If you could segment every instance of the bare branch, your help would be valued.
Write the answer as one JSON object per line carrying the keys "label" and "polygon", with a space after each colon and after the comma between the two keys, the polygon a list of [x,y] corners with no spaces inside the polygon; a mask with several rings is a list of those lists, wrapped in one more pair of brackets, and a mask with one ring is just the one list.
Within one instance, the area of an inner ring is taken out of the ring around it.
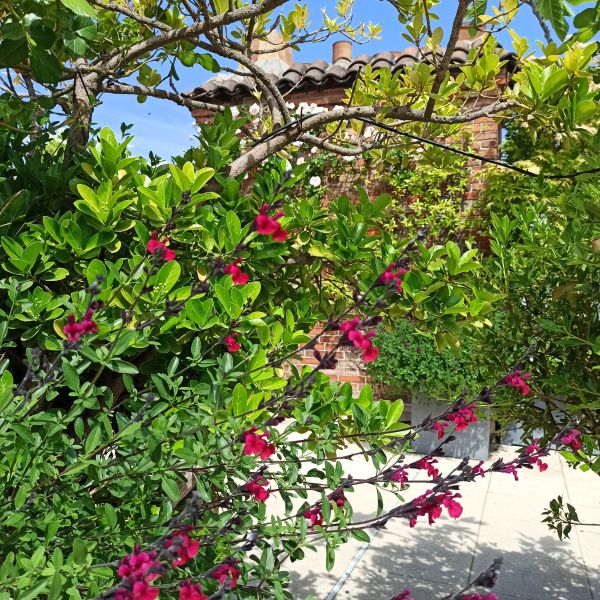
{"label": "bare branch", "polygon": [[170,92],[166,90],[147,86],[116,83],[112,83],[107,85],[103,85],[101,91],[114,94],[146,96],[169,100],[181,106],[184,106],[190,109],[200,109],[215,112],[222,112],[224,106],[194,100],[181,93]]}
{"label": "bare branch", "polygon": [[88,0],[89,3],[103,10],[107,10],[119,13],[132,19],[143,25],[153,29],[158,29],[162,31],[170,31],[173,29],[165,24],[157,20],[145,17],[130,9],[125,5],[112,2],[105,3],[100,0]]}
{"label": "bare branch", "polygon": [[[233,178],[247,171],[269,156],[281,150],[294,141],[313,130],[334,122],[358,118],[376,119],[379,112],[378,107],[368,106],[350,106],[337,108],[327,112],[314,115],[299,120],[280,130],[274,132],[265,137],[246,153],[238,158],[231,164],[229,173]],[[434,114],[427,117],[424,109],[414,110],[404,106],[392,108],[386,114],[386,119],[425,122],[450,125],[469,122],[481,117],[493,115],[502,112],[514,104],[510,101],[500,101],[485,107],[455,115],[438,115]]]}
{"label": "bare branch", "polygon": [[544,36],[548,44],[552,43],[553,39],[549,28],[545,20],[541,14],[534,0],[522,0],[524,4],[528,5],[531,9],[539,24],[544,34]]}

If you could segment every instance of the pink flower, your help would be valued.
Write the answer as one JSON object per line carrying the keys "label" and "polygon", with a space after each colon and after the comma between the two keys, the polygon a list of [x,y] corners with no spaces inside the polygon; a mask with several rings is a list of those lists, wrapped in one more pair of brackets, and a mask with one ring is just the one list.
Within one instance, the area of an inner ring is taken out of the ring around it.
{"label": "pink flower", "polygon": [[152,232],[150,239],[147,244],[146,248],[147,252],[161,259],[166,262],[173,260],[176,256],[175,252],[167,247],[168,239],[166,236],[162,241],[158,240],[158,236],[157,232]]}
{"label": "pink flower", "polygon": [[432,425],[432,429],[437,432],[437,436],[438,440],[440,440],[444,437],[445,433],[445,428],[450,424],[446,421],[438,421]]}
{"label": "pink flower", "polygon": [[356,317],[355,318],[345,321],[340,324],[340,330],[346,333],[357,330],[360,326],[361,322],[360,318]]}
{"label": "pink flower", "polygon": [[323,517],[322,512],[320,506],[316,506],[306,510],[302,515],[311,522],[311,528],[313,528],[318,525],[318,526],[322,526],[323,522]]}
{"label": "pink flower", "polygon": [[473,410],[475,407],[475,405],[471,405],[461,408],[457,411],[448,415],[447,417],[448,421],[455,423],[455,429],[457,432],[466,429],[469,425],[469,424],[477,422],[477,418],[474,414]]}
{"label": "pink flower", "polygon": [[408,480],[408,474],[404,467],[400,467],[392,472],[391,477],[390,475],[390,480],[399,483],[402,487]]}
{"label": "pink flower", "polygon": [[338,488],[328,496],[329,499],[334,502],[339,507],[340,507],[344,506],[346,501],[343,489],[342,488]]}
{"label": "pink flower", "polygon": [[577,451],[582,448],[582,442],[578,439],[581,435],[581,432],[575,429],[573,429],[568,433],[561,438],[562,444],[566,445],[570,445],[573,450]]}
{"label": "pink flower", "polygon": [[171,548],[170,552],[177,557],[172,562],[172,567],[179,567],[185,565],[197,555],[199,548],[199,541],[191,538],[186,530],[181,530],[174,533],[165,543],[165,548]]}
{"label": "pink flower", "polygon": [[508,464],[502,468],[502,472],[510,474],[512,474],[516,482],[517,480],[518,482],[518,474],[517,467],[513,464]]}
{"label": "pink flower", "polygon": [[197,584],[192,584],[189,580],[185,580],[182,584],[179,595],[179,600],[208,600],[208,596],[203,593],[201,585]]}
{"label": "pink flower", "polygon": [[403,292],[402,281],[401,277],[405,275],[407,271],[403,268],[399,268],[394,271],[396,264],[392,262],[379,277],[380,282],[385,285],[393,284],[398,292]]}
{"label": "pink flower", "polygon": [[435,478],[439,475],[439,470],[435,467],[433,465],[438,462],[435,458],[427,456],[419,460],[414,463],[414,468],[420,469],[427,470],[427,473],[430,477]]}
{"label": "pink flower", "polygon": [[236,340],[238,333],[234,332],[224,338],[224,342],[227,346],[227,350],[231,353],[234,353],[240,350],[241,346]]}
{"label": "pink flower", "polygon": [[240,576],[240,572],[233,566],[227,563],[224,563],[220,565],[212,572],[211,577],[219,581],[219,582],[223,586],[229,577],[231,581],[230,584],[231,589],[235,587]]}
{"label": "pink flower", "polygon": [[447,509],[449,516],[455,519],[459,518],[463,512],[463,508],[461,504],[454,499],[462,496],[459,494],[454,494],[447,492],[443,494],[442,502],[443,506]]}
{"label": "pink flower", "polygon": [[521,370],[516,370],[505,377],[504,382],[506,385],[514,388],[519,390],[522,395],[526,395],[530,392],[530,388],[525,380],[529,378],[532,375],[529,373],[521,374]]}
{"label": "pink flower", "polygon": [[414,600],[410,597],[411,591],[408,587],[401,592],[392,598],[392,600]]}
{"label": "pink flower", "polygon": [[268,481],[261,477],[257,477],[245,484],[244,488],[253,495],[256,501],[264,503],[268,498],[270,494],[268,490],[267,491]]}
{"label": "pink flower", "polygon": [[269,434],[266,432],[260,434],[256,434],[257,428],[256,426],[252,426],[250,430],[246,431],[242,436],[244,440],[244,444],[243,451],[245,455],[260,455],[261,459],[266,460],[277,450],[273,444],[268,444],[265,438],[267,438]]}
{"label": "pink flower", "polygon": [[476,593],[461,596],[461,600],[498,600],[498,596],[494,593],[483,594]]}
{"label": "pink flower", "polygon": [[273,240],[279,242],[285,241],[287,237],[287,232],[283,230],[278,220],[285,214],[283,212],[279,211],[272,217],[267,214],[267,212],[270,208],[268,204],[263,204],[255,220],[256,229],[259,234],[266,235],[271,235]]}
{"label": "pink flower", "polygon": [[238,258],[235,262],[228,265],[224,268],[224,272],[231,275],[232,280],[234,284],[239,285],[243,285],[248,283],[249,277],[248,273],[243,273],[241,269],[242,259]]}
{"label": "pink flower", "polygon": [[67,322],[63,328],[63,331],[67,337],[68,341],[73,342],[77,342],[82,335],[93,334],[98,334],[98,329],[97,324],[92,320],[93,312],[94,312],[92,308],[88,308],[84,314],[81,322],[77,323],[73,314],[69,314],[67,318]]}
{"label": "pink flower", "polygon": [[148,552],[142,552],[139,545],[135,545],[133,553],[122,558],[118,566],[118,575],[123,579],[131,579],[132,581],[145,579],[147,581],[152,581],[160,576],[160,572],[148,573],[152,568],[156,569],[160,567],[160,563],[155,560],[157,555],[156,551]]}
{"label": "pink flower", "polygon": [[485,472],[482,466],[484,462],[485,461],[480,461],[478,464],[471,467],[471,471],[476,475],[478,475],[482,477],[485,477]]}
{"label": "pink flower", "polygon": [[526,447],[524,448],[523,453],[526,454],[533,454],[533,453],[541,451],[541,447],[537,444],[540,438],[534,438],[532,442]]}
{"label": "pink flower", "polygon": [[370,339],[376,335],[375,332],[369,332],[364,335],[360,330],[361,320],[357,317],[353,318],[353,319],[345,321],[340,324],[340,329],[344,334],[344,338],[353,344],[357,348],[361,349],[362,354],[362,358],[365,363],[373,361],[379,356],[380,352],[379,348],[375,347],[372,343]]}
{"label": "pink flower", "polygon": [[153,600],[159,596],[159,589],[150,585],[147,581],[137,581],[132,585],[131,589],[120,588],[115,592],[114,597],[115,600]]}
{"label": "pink flower", "polygon": [[373,346],[370,340],[363,340],[361,345],[362,349],[362,358],[363,362],[367,363],[376,360],[380,353],[380,351],[378,347]]}

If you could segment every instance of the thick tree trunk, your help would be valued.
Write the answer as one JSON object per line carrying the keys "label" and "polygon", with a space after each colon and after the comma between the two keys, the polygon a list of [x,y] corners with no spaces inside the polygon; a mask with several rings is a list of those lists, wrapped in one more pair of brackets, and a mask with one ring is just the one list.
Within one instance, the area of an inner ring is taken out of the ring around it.
{"label": "thick tree trunk", "polygon": [[[74,85],[71,121],[64,161],[64,166],[67,167],[72,164],[74,155],[84,150],[89,139],[89,133],[93,109],[92,103],[99,90],[100,80],[100,75],[93,73],[84,75],[77,71],[74,80]],[[85,59],[77,59],[74,64],[75,69],[85,64]]]}

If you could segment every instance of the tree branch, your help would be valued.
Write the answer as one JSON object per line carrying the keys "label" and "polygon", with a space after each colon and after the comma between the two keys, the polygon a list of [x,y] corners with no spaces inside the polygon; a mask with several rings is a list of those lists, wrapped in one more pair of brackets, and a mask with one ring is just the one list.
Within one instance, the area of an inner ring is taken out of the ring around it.
{"label": "tree branch", "polygon": [[108,93],[126,95],[136,95],[154,97],[169,100],[181,106],[184,106],[190,109],[200,109],[215,112],[223,112],[223,106],[194,100],[181,93],[176,93],[154,87],[116,83],[112,83],[107,85],[103,85],[101,91]]}
{"label": "tree branch", "polygon": [[552,43],[553,40],[550,29],[547,24],[545,20],[541,14],[534,0],[522,0],[524,4],[528,5],[531,9],[539,24],[544,34],[544,36],[548,44]]}
{"label": "tree branch", "polygon": [[[289,124],[285,127],[262,138],[249,151],[231,163],[229,174],[232,178],[248,171],[267,157],[281,150],[291,143],[312,130],[333,122],[358,118],[377,119],[379,108],[371,106],[353,106],[334,109],[327,112],[303,118]],[[407,121],[426,122],[449,125],[469,122],[481,117],[493,115],[505,110],[514,104],[510,101],[501,101],[482,108],[451,116],[433,114],[427,117],[424,109],[414,110],[407,107],[396,107],[387,111],[386,118]]]}
{"label": "tree branch", "polygon": [[466,10],[470,0],[458,0],[458,6],[453,23],[445,53],[439,66],[436,70],[435,78],[433,82],[430,94],[433,96],[429,98],[425,111],[426,116],[430,116],[433,112],[435,104],[435,99],[433,95],[437,94],[448,70],[458,39],[461,27],[463,23]]}

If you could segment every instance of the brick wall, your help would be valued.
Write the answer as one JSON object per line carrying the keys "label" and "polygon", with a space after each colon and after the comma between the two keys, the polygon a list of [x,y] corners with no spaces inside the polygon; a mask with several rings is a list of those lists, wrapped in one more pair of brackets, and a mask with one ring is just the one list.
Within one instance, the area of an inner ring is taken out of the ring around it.
{"label": "brick wall", "polygon": [[[332,380],[351,383],[355,396],[359,393],[363,385],[370,381],[365,373],[359,353],[348,347],[344,347],[335,355],[338,361],[336,370],[324,371]],[[499,158],[500,127],[493,119],[485,117],[477,120],[466,127],[471,129],[471,148],[477,154],[491,158]],[[300,102],[312,103],[329,108],[342,104],[345,93],[345,88],[327,88],[323,89],[302,90],[286,95],[286,101],[293,102],[297,107]],[[353,176],[350,172],[324,179],[323,184],[328,190],[327,197],[334,198],[345,194],[355,199],[357,179],[364,185],[364,176]],[[467,165],[470,171],[470,182],[464,194],[464,208],[470,207],[478,200],[483,186],[479,173],[485,164],[481,160],[469,159]],[[339,332],[327,332],[320,337],[316,349],[322,352],[332,349],[339,339]],[[367,177],[368,181],[367,191],[372,198],[387,191],[385,184],[373,173]],[[302,353],[299,359],[300,364],[316,365],[318,361],[314,358],[312,349]],[[204,111],[193,111],[193,115],[198,121],[205,122],[212,120],[212,113]],[[255,98],[243,98],[235,103],[241,105],[255,103]],[[358,159],[353,163],[358,167],[365,166],[363,159]],[[478,108],[485,104],[480,100],[477,104]],[[484,102],[490,103],[495,99],[491,98]],[[310,333],[317,334],[318,329]]]}

